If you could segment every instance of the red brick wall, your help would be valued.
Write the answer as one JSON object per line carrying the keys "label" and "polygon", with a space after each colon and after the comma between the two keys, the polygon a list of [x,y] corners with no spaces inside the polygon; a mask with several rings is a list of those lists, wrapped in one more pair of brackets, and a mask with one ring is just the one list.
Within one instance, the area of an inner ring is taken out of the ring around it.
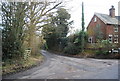
{"label": "red brick wall", "polygon": [[[100,24],[101,28],[101,30],[100,30],[103,34],[105,40],[106,34],[105,36],[106,32],[106,27],[105,29],[106,26],[103,21],[102,21],[95,15],[94,15],[87,28],[88,36],[91,37],[92,35],[93,39],[93,42],[96,42],[95,32],[99,32],[100,31],[95,31],[96,26],[99,24]],[[97,19],[97,21],[95,23],[94,20],[95,16]]]}
{"label": "red brick wall", "polygon": [[114,30],[113,25],[106,25],[106,37],[107,39],[109,35],[113,35],[114,34]]}
{"label": "red brick wall", "polygon": [[118,32],[119,30],[118,36],[119,44],[118,44],[120,48],[120,26],[119,24],[119,28]]}

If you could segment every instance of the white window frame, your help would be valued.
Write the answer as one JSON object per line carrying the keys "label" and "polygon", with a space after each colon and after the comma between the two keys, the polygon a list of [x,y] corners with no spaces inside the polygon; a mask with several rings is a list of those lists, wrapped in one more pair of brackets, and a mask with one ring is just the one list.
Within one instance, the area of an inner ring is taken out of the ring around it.
{"label": "white window frame", "polygon": [[114,43],[118,43],[118,38],[114,38]]}
{"label": "white window frame", "polygon": [[93,37],[89,37],[88,40],[88,42],[93,43]]}
{"label": "white window frame", "polygon": [[114,32],[118,32],[118,27],[116,25],[114,28]]}
{"label": "white window frame", "polygon": [[97,22],[97,18],[95,16],[94,18],[94,22]]}
{"label": "white window frame", "polygon": [[118,35],[114,35],[114,37],[118,37]]}
{"label": "white window frame", "polygon": [[112,35],[111,36],[110,34],[108,39],[111,44],[113,40]]}

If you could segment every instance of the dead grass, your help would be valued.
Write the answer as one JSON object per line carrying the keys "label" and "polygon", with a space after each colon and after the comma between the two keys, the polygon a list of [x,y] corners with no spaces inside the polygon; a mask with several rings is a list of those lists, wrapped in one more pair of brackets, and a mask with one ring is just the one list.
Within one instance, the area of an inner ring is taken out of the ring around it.
{"label": "dead grass", "polygon": [[15,59],[10,62],[5,62],[2,67],[2,74],[5,75],[18,72],[24,70],[25,70],[40,63],[43,61],[43,56],[39,54],[40,55],[34,56],[29,57],[29,59],[22,61],[24,60],[15,60]]}

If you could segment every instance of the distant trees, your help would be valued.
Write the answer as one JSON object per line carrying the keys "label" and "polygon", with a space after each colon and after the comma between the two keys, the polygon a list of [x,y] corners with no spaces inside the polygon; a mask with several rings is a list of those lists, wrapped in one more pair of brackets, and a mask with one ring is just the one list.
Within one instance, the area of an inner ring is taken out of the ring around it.
{"label": "distant trees", "polygon": [[50,49],[53,47],[59,46],[63,44],[63,41],[68,33],[69,27],[69,26],[72,22],[73,21],[69,22],[67,21],[70,19],[70,15],[67,11],[67,10],[63,8],[59,8],[61,9],[58,9],[56,14],[50,15],[49,16],[51,19],[51,21],[47,23],[43,29],[42,28],[42,32],[44,36],[44,37],[49,48]]}
{"label": "distant trees", "polygon": [[58,9],[56,19],[55,17],[56,22],[54,23],[58,26],[57,27],[56,31],[60,33],[56,33],[59,35],[57,36],[61,38],[62,37],[66,37],[67,33],[68,35],[69,26],[70,22],[67,21],[69,20],[71,16],[70,15],[67,11],[67,10],[63,8],[59,8],[61,9]]}
{"label": "distant trees", "polygon": [[42,35],[43,33],[44,38],[46,41],[47,47],[52,50],[56,50],[57,48],[57,51],[60,51],[71,54],[76,54],[80,52],[83,52],[85,47],[85,43],[87,42],[87,33],[83,30],[85,30],[84,23],[85,25],[84,20],[84,11],[83,2],[82,5],[82,30],[77,33],[74,34],[67,37],[67,36],[69,29],[69,28],[73,21],[68,22],[69,18],[70,20],[70,14],[65,10],[67,9],[61,8],[58,9],[56,14],[49,15],[50,19],[49,23],[48,21],[47,23],[42,30]]}
{"label": "distant trees", "polygon": [[50,49],[56,46],[57,42],[56,30],[55,27],[49,24],[45,26],[42,30],[42,35],[43,35],[45,40],[46,40],[47,49]]}

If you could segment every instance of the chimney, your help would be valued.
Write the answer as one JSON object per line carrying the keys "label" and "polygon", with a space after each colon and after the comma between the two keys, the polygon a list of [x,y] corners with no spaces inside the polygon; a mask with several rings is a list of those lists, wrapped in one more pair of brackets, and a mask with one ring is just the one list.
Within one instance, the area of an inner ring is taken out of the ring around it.
{"label": "chimney", "polygon": [[112,16],[110,17],[115,18],[115,9],[113,5],[111,9],[109,9],[109,16]]}

